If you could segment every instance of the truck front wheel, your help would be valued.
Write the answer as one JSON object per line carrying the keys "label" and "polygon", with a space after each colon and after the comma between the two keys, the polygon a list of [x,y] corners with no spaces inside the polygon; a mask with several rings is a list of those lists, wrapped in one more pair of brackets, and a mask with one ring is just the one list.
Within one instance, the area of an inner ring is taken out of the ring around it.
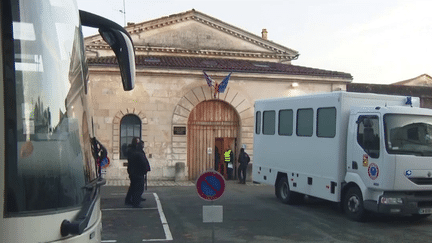
{"label": "truck front wheel", "polygon": [[359,221],[359,222],[363,221],[366,215],[366,211],[364,208],[363,203],[363,199],[362,194],[359,188],[355,187],[353,187],[349,189],[345,195],[343,203],[343,208],[346,215],[351,219],[355,221]]}
{"label": "truck front wheel", "polygon": [[276,195],[283,203],[292,205],[295,204],[299,203],[303,195],[299,193],[291,191],[289,187],[289,185],[287,177],[281,177],[276,186]]}

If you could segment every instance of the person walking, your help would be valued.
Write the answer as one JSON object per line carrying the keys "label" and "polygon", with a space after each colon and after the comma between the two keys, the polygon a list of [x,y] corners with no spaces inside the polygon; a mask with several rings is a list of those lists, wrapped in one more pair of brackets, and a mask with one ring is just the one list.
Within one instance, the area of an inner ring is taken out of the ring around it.
{"label": "person walking", "polygon": [[141,196],[144,190],[145,179],[148,171],[150,171],[150,166],[147,158],[144,151],[144,142],[140,138],[136,137],[132,139],[132,143],[129,146],[127,151],[128,165],[127,170],[129,175],[130,181],[130,186],[127,193],[125,200],[125,205],[131,205],[137,208],[141,208],[141,201],[146,201]]}
{"label": "person walking", "polygon": [[241,184],[245,184],[246,178],[246,172],[249,161],[250,163],[250,158],[248,154],[244,151],[244,148],[242,148],[241,147],[238,161],[239,163],[238,173],[239,183]]}
{"label": "person walking", "polygon": [[224,153],[225,163],[227,167],[227,179],[230,180],[232,179],[233,173],[233,169],[234,155],[231,149],[229,149]]}
{"label": "person walking", "polygon": [[220,153],[219,155],[218,147],[215,147],[215,156],[214,169],[215,171],[219,171]]}

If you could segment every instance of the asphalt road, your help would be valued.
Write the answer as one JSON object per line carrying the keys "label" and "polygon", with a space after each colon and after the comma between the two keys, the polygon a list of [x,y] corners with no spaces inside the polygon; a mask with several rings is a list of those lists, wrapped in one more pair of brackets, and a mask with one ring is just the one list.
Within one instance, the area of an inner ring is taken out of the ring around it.
{"label": "asphalt road", "polygon": [[195,186],[149,187],[143,196],[147,199],[143,204],[144,208],[136,209],[124,205],[124,197],[128,187],[116,186],[103,186],[101,203],[103,218],[102,242],[209,242],[213,242],[212,233],[214,231],[214,242],[249,242],[253,243],[282,242],[374,242],[431,242],[432,236],[432,217],[417,222],[408,217],[394,217],[379,215],[372,215],[363,223],[353,222],[346,218],[338,209],[336,205],[322,200],[307,198],[305,202],[297,206],[291,206],[283,204],[274,196],[274,187],[253,184],[245,185],[237,184],[233,181],[228,181],[225,192],[221,198],[213,202],[213,205],[219,205],[223,207],[223,223],[203,223],[203,205],[212,205],[212,202],[205,201],[198,196]]}

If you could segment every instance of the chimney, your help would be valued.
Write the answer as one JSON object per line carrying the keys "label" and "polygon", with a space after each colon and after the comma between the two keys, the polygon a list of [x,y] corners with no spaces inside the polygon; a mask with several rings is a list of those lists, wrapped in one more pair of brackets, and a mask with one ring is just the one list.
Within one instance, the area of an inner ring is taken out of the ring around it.
{"label": "chimney", "polygon": [[267,35],[268,33],[266,29],[262,29],[262,38],[266,40],[268,39]]}

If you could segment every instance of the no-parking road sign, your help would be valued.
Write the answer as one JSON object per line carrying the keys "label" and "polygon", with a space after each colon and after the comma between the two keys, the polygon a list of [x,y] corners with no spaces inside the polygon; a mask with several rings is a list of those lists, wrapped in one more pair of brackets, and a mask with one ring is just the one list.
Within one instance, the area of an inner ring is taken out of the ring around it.
{"label": "no-parking road sign", "polygon": [[203,199],[208,201],[212,201],[216,200],[220,198],[224,192],[225,186],[225,180],[221,174],[215,171],[209,171],[202,173],[198,178],[196,182],[197,191],[199,196]]}

